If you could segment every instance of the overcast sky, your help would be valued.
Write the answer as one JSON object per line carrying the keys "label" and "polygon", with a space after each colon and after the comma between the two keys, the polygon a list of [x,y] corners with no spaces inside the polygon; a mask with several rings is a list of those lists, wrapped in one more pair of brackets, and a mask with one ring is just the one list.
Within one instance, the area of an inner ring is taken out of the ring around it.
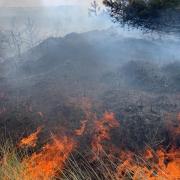
{"label": "overcast sky", "polygon": [[[0,0],[0,6],[5,7],[5,6],[7,7],[12,6],[19,7],[24,6],[22,7],[31,6],[50,6],[67,5],[87,5],[94,0]],[[96,0],[100,2],[102,1],[100,0]]]}

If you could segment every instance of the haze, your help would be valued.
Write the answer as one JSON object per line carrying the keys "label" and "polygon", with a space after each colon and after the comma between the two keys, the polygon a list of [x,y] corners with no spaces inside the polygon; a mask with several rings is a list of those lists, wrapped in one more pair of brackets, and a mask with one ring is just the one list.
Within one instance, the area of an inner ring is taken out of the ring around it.
{"label": "haze", "polygon": [[[68,5],[89,5],[91,1],[92,0],[25,0],[27,1],[23,0],[0,0],[0,6],[3,7],[28,7],[45,6],[51,6]],[[103,1],[99,0],[98,0],[100,4]]]}

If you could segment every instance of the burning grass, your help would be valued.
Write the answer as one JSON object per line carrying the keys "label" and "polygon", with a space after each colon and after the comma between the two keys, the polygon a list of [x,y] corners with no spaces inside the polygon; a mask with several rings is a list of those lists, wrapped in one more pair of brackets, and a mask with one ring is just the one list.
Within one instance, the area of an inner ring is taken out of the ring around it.
{"label": "burning grass", "polygon": [[[126,179],[128,180],[147,179],[156,180],[160,179],[165,180],[178,180],[180,177],[180,150],[173,139],[171,144],[166,147],[159,145],[159,148],[153,149],[147,145],[145,149],[138,153],[132,151],[124,150],[120,147],[115,146],[111,138],[111,131],[121,125],[116,119],[114,113],[110,113],[106,112],[100,119],[93,113],[86,114],[86,119],[81,121],[80,127],[70,134],[61,136],[51,134],[51,140],[45,144],[40,148],[35,148],[38,137],[42,128],[39,128],[34,132],[20,141],[20,142],[15,148],[9,144],[5,144],[1,149],[0,179],[5,180],[49,180],[54,179],[79,180],[83,179],[112,180]],[[86,148],[82,148],[80,141],[86,134],[89,134],[90,143],[86,144]],[[176,137],[179,133],[178,128],[179,128],[179,124],[176,126],[169,126],[172,133],[174,130]],[[179,123],[179,113],[176,117]],[[89,118],[93,116],[93,120]],[[28,151],[29,147],[32,151]],[[19,146],[20,143],[24,146]]]}
{"label": "burning grass", "polygon": [[36,132],[33,133],[27,137],[26,137],[22,139],[21,140],[18,146],[21,147],[25,147],[26,146],[31,147],[35,147],[37,142],[39,132],[40,133],[42,129],[42,127],[38,127],[40,128],[37,128]]}
{"label": "burning grass", "polygon": [[[39,162],[33,161],[34,157],[26,154],[23,155],[23,159],[21,162],[20,158],[12,148],[10,151],[5,150],[3,158],[3,162],[1,162],[0,175],[1,179],[10,180],[43,180],[58,179],[71,180],[92,179],[103,180],[101,179],[109,180],[130,179],[128,180],[145,179],[149,179],[156,180],[161,179],[166,180],[178,180],[180,176],[180,172],[179,151],[171,152],[172,150],[168,153],[161,150],[154,151],[151,149],[147,150],[144,155],[140,155],[134,154],[130,152],[121,152],[119,158],[115,156],[113,161],[105,152],[102,152],[103,158],[96,156],[96,160],[94,161],[87,159],[86,155],[84,155],[79,152],[75,152],[69,156],[59,157],[60,152],[56,152],[57,154],[53,157],[51,153],[46,150],[40,153],[38,157]],[[91,151],[92,155],[95,154]],[[45,151],[47,154],[43,154]]]}

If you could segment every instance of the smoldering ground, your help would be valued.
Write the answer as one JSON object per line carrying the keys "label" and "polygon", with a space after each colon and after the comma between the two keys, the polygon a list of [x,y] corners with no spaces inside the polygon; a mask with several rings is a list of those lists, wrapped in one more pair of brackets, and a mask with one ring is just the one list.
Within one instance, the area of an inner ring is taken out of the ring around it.
{"label": "smoldering ground", "polygon": [[138,31],[130,35],[128,31],[123,30],[124,33],[117,27],[106,28],[102,31],[102,23],[99,29],[95,24],[94,30],[88,28],[89,32],[82,32],[88,29],[81,30],[75,29],[80,33],[74,32],[74,26],[70,28],[73,32],[61,37],[53,37],[45,38],[33,47],[27,49],[21,53],[9,58],[5,57],[1,64],[1,78],[0,82],[1,94],[1,107],[0,120],[1,136],[11,137],[14,141],[18,141],[24,134],[28,134],[39,125],[46,124],[48,131],[58,131],[57,126],[64,127],[72,131],[79,126],[80,122],[84,115],[82,107],[78,105],[84,97],[90,99],[92,104],[92,111],[101,114],[106,111],[114,112],[117,118],[121,123],[120,129],[114,132],[114,136],[113,140],[116,144],[120,144],[126,148],[135,150],[145,147],[146,144],[154,145],[151,136],[156,132],[155,142],[161,142],[162,138],[165,145],[170,142],[169,136],[165,129],[165,115],[169,113],[176,115],[180,110],[179,98],[180,82],[180,65],[179,42],[178,38],[173,36],[167,37],[158,37],[153,34],[149,37]]}
{"label": "smoldering ground", "polygon": [[[10,135],[17,134],[16,138],[24,131],[24,127],[29,132],[40,124],[48,123],[51,130],[58,124],[66,126],[71,130],[78,126],[83,115],[82,109],[76,106],[78,99],[85,97],[91,99],[95,111],[100,114],[107,110],[115,113],[122,124],[120,132],[128,133],[128,142],[135,142],[125,147],[135,149],[150,142],[151,138],[141,136],[145,133],[150,135],[159,126],[163,127],[164,113],[175,113],[179,112],[179,70],[180,66],[178,54],[173,53],[177,47],[178,43],[171,40],[152,40],[122,37],[111,30],[93,31],[81,34],[73,33],[61,38],[50,38],[41,43],[37,46],[22,55],[21,59],[17,62],[15,58],[7,60],[2,63],[1,88],[2,95],[1,100],[1,109],[6,108],[5,112],[1,113],[1,124],[2,134]],[[157,139],[161,139],[164,134],[160,129]],[[134,140],[135,136],[139,135],[140,142]],[[164,45],[164,42],[171,42],[171,46]],[[43,117],[37,112],[42,112]],[[119,134],[118,131],[115,135]],[[132,129],[129,131],[125,130]]]}

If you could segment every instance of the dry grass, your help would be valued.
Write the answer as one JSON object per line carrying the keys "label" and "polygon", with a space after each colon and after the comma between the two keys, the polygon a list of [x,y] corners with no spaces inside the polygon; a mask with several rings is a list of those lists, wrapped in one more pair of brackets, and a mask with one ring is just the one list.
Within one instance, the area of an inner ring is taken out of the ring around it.
{"label": "dry grass", "polygon": [[13,147],[11,143],[7,142],[2,145],[1,144],[0,151],[2,158],[1,157],[0,173],[0,179],[5,180],[22,180],[23,177],[21,175],[23,174],[24,168],[20,160],[20,158],[17,153],[16,148]]}
{"label": "dry grass", "polygon": [[115,165],[105,153],[103,154],[107,157],[104,157],[104,160],[101,158],[94,155],[96,154],[92,153],[92,155],[96,157],[96,158],[95,162],[91,161],[79,152],[76,152],[76,157],[73,155],[69,158],[65,168],[62,172],[62,174],[61,179],[66,180],[71,180],[69,179],[76,180],[81,180],[86,179],[91,180],[95,179],[100,180],[104,179],[107,180],[115,180],[117,179],[114,174],[113,169],[116,169],[117,165]]}
{"label": "dry grass", "polygon": [[[27,152],[20,152],[22,153],[17,152],[16,148],[13,147],[11,143],[6,142],[1,146],[0,150],[1,155],[0,174],[0,180],[58,180],[95,180],[93,179],[100,180],[121,180],[119,179],[128,180],[132,180],[136,179],[140,180],[151,179],[152,171],[148,171],[147,166],[151,166],[141,157],[136,156],[139,160],[139,164],[133,164],[133,165],[126,161],[122,161],[119,159],[111,156],[111,157],[104,153],[102,158],[96,156],[95,154],[91,153],[96,159],[94,161],[90,161],[87,157],[79,152],[74,152],[66,162],[64,168],[60,170],[57,174],[52,177],[43,177],[35,179],[34,177],[25,176],[26,172],[26,168],[20,159],[24,158],[28,158]],[[155,174],[152,178],[153,180],[160,179],[168,179],[163,176],[159,176]]]}
{"label": "dry grass", "polygon": [[[79,152],[75,152],[76,156],[72,155],[71,156],[67,161],[65,166],[64,169],[59,171],[60,176],[58,174],[53,177],[52,177],[48,179],[54,180],[52,179],[67,180],[82,180],[86,179],[88,180],[95,179],[100,180],[104,179],[109,180],[116,180],[117,178],[111,170],[116,168],[116,166],[109,158],[107,163],[107,157],[105,162],[101,159],[98,157],[96,157],[96,163],[94,164],[85,158],[86,157]],[[2,158],[0,166],[0,179],[3,180],[36,180],[33,178],[24,176],[25,172],[26,172],[26,168],[20,159],[24,158],[28,158],[28,156],[26,152],[21,152],[19,156],[18,154],[19,154],[14,146],[10,143],[6,142],[1,147],[1,154]],[[47,177],[43,177],[39,180],[47,180]]]}

